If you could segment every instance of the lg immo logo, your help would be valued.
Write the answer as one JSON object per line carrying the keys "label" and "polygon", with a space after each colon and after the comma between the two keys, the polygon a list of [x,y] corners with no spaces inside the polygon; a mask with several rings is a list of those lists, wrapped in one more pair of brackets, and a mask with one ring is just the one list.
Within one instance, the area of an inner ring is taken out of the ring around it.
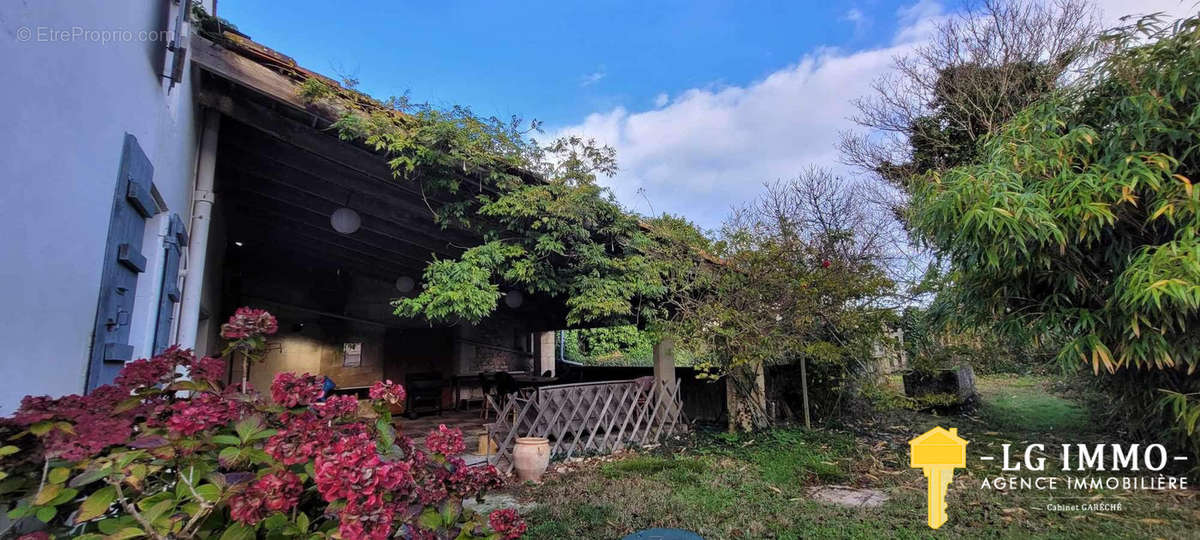
{"label": "lg immo logo", "polygon": [[946,494],[955,469],[965,467],[966,463],[966,447],[969,442],[957,436],[957,428],[945,429],[939,426],[934,428],[910,441],[910,467],[923,469],[928,484],[927,499],[928,525],[935,530],[939,528],[948,520],[947,513]]}

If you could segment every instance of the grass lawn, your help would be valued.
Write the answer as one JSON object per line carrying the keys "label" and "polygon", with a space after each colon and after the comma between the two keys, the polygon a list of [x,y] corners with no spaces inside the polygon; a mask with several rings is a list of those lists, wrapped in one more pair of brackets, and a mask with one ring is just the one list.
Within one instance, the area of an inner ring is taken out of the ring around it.
{"label": "grass lawn", "polygon": [[[543,485],[520,487],[516,495],[539,505],[527,514],[530,538],[618,538],[637,530],[654,527],[676,527],[694,530],[706,538],[917,538],[952,537],[1033,538],[1200,538],[1200,497],[1195,490],[1167,492],[1079,491],[986,490],[979,487],[984,478],[1000,475],[1001,463],[978,461],[980,455],[1000,456],[1000,445],[1008,441],[1022,450],[1027,442],[1113,442],[1094,429],[1084,408],[1055,392],[1050,379],[1034,377],[982,377],[978,383],[983,402],[975,413],[949,418],[903,410],[891,411],[846,428],[808,431],[791,428],[749,435],[697,434],[683,443],[606,462],[580,464],[576,470],[548,476]],[[907,440],[937,424],[956,428],[968,441],[969,468],[957,471],[948,497],[950,521],[937,532],[925,526],[925,479],[919,470],[909,469]],[[824,483],[879,489],[891,498],[880,508],[852,509],[816,502],[806,496],[806,489]],[[1120,512],[1049,511],[1045,507],[1051,501],[1062,503],[1101,502],[1123,504]],[[1049,470],[1017,475],[1055,475]]]}

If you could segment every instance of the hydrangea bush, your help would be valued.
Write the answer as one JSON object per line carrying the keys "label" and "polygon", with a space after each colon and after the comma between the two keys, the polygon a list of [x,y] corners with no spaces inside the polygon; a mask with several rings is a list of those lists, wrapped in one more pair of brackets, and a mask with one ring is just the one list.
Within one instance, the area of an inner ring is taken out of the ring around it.
{"label": "hydrangea bush", "polygon": [[[0,502],[8,507],[13,529],[0,532],[0,536],[39,528],[29,537],[125,538],[336,538],[351,540],[395,537],[417,539],[513,539],[522,535],[526,526],[513,510],[497,510],[484,517],[464,508],[462,502],[504,482],[494,467],[468,467],[457,455],[464,447],[461,431],[441,426],[429,434],[423,450],[393,427],[389,406],[404,400],[404,388],[387,380],[376,383],[369,391],[374,418],[360,417],[358,400],[350,396],[331,396],[320,403],[322,378],[307,374],[280,373],[271,385],[269,402],[244,385],[224,388],[226,366],[222,358],[198,357],[176,346],[153,358],[128,363],[113,383],[85,395],[25,397],[17,414],[0,422]],[[222,330],[232,349],[254,356],[277,326],[270,313],[242,308]]]}

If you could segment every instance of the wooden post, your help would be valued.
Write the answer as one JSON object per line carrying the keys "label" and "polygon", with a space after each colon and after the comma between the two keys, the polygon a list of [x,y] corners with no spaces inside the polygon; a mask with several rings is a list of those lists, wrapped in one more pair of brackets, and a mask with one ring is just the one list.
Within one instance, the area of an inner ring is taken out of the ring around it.
{"label": "wooden post", "polygon": [[801,356],[801,363],[802,389],[804,421],[806,429],[811,429],[809,404],[808,385],[806,371],[806,357]]}
{"label": "wooden post", "polygon": [[548,371],[552,377],[555,373],[555,361],[556,357],[555,342],[555,332],[549,331],[547,332],[539,332],[535,334],[536,340],[536,349],[535,366],[536,374],[540,375]]}
{"label": "wooden post", "polygon": [[674,341],[672,337],[663,337],[653,348],[653,366],[656,388],[674,388],[676,383]]}

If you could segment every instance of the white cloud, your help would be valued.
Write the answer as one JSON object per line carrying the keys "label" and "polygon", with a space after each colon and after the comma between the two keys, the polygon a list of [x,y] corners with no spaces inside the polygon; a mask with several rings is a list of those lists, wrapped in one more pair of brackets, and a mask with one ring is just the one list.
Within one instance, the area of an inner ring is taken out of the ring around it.
{"label": "white cloud", "polygon": [[841,20],[850,22],[854,27],[856,34],[860,33],[868,27],[870,26],[870,19],[867,18],[862,11],[857,8],[851,8],[845,12],[841,18]]}
{"label": "white cloud", "polygon": [[581,79],[580,86],[585,87],[589,86],[597,82],[606,77],[606,73],[602,70],[582,76]]}
{"label": "white cloud", "polygon": [[[909,51],[928,37],[938,19],[945,16],[938,2],[923,0],[899,12],[901,26],[887,47],[850,52],[832,48],[819,49],[760,80],[744,85],[718,85],[690,89],[670,97],[663,93],[655,97],[653,110],[636,111],[620,107],[589,115],[578,124],[551,131],[549,137],[569,134],[584,135],[615,147],[621,170],[612,179],[601,179],[622,202],[638,212],[668,212],[684,215],[705,227],[717,227],[732,207],[755,198],[766,181],[794,177],[812,164],[842,171],[835,146],[839,132],[855,127],[849,119],[855,112],[851,100],[869,93],[871,82],[891,67],[893,57]],[[1118,1],[1101,2],[1106,24],[1116,22]],[[1139,10],[1151,11],[1176,8],[1176,2],[1159,0],[1160,8],[1141,4]]]}
{"label": "white cloud", "polygon": [[1102,14],[1102,20],[1105,26],[1114,26],[1120,24],[1120,17],[1128,15],[1140,15],[1160,12],[1164,12],[1169,18],[1179,18],[1190,12],[1195,0],[1141,0],[1134,2],[1127,0],[1098,0],[1096,3]]}
{"label": "white cloud", "polygon": [[828,48],[818,50],[754,83],[742,86],[717,86],[690,89],[672,97],[662,94],[656,97],[654,110],[634,111],[621,107],[588,115],[581,123],[552,131],[550,137],[571,133],[592,137],[616,148],[621,171],[613,178],[603,180],[624,204],[639,212],[662,211],[682,214],[707,227],[717,227],[732,207],[754,198],[766,181],[796,176],[811,164],[837,167],[835,144],[837,133],[852,126],[848,118],[854,113],[850,99],[867,93],[870,82],[891,65],[892,57],[910,49],[911,42],[854,53]]}

